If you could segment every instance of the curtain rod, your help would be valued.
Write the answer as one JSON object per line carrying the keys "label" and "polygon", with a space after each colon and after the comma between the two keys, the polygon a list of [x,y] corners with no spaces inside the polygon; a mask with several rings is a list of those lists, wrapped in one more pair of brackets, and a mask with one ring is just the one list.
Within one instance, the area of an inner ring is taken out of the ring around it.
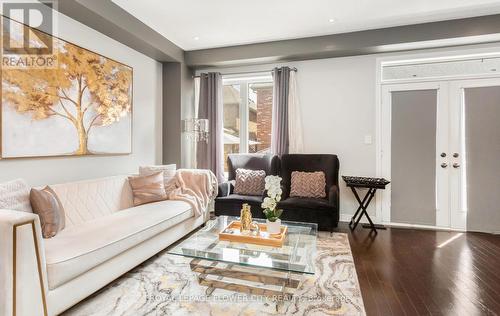
{"label": "curtain rod", "polygon": [[[250,74],[254,74],[268,72],[272,72],[273,70],[272,68],[272,70],[248,71],[244,72],[226,73],[221,73],[221,75],[233,75]],[[289,69],[292,71],[296,72],[299,70],[295,67]],[[196,76],[192,76],[192,78],[199,78],[200,76],[198,75]]]}

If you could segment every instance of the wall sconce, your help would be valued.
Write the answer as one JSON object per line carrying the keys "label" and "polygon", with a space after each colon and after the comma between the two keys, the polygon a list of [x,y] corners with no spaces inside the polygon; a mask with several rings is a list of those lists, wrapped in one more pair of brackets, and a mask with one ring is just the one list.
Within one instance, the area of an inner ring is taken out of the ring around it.
{"label": "wall sconce", "polygon": [[203,119],[193,118],[191,119],[186,119],[182,120],[183,124],[183,132],[187,133],[188,137],[196,142],[200,142],[202,141],[208,143],[209,131],[209,119]]}

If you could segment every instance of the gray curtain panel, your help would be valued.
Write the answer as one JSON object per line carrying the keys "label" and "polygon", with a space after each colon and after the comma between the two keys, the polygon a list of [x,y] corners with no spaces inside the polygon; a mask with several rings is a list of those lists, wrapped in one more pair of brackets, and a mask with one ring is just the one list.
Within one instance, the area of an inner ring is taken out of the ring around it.
{"label": "gray curtain panel", "polygon": [[282,67],[280,68],[275,68],[273,71],[274,88],[273,93],[273,109],[272,132],[271,150],[273,154],[280,155],[287,154],[289,150],[288,114],[289,116],[288,107],[290,72],[290,67]]}
{"label": "gray curtain panel", "polygon": [[197,168],[202,169],[209,169],[213,171],[219,181],[224,181],[223,142],[223,104],[222,77],[220,73],[200,73],[200,91],[199,100],[198,119],[209,119],[209,138],[208,142],[197,142]]}

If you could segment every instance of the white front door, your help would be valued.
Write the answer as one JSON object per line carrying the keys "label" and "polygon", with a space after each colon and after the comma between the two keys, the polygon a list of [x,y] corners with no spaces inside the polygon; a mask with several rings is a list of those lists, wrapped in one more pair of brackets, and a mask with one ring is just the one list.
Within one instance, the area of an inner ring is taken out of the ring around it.
{"label": "white front door", "polygon": [[456,229],[492,232],[500,233],[500,195],[498,191],[500,184],[500,168],[497,163],[500,156],[500,79],[489,79],[459,80],[436,82],[382,85],[381,130],[381,149],[382,157],[381,174],[393,182],[382,194],[382,222],[431,226]]}
{"label": "white front door", "polygon": [[500,169],[499,165],[500,153],[500,78],[488,79],[461,80],[450,82],[449,86],[450,104],[450,149],[452,153],[450,175],[450,205],[451,227],[483,232],[500,233]]}
{"label": "white front door", "polygon": [[422,83],[386,85],[382,88],[381,129],[382,151],[382,175],[392,181],[391,185],[382,195],[383,222],[389,222],[430,226],[451,227],[449,180],[450,176],[450,155],[449,132],[450,118],[449,85],[445,82],[433,82],[431,83]]}

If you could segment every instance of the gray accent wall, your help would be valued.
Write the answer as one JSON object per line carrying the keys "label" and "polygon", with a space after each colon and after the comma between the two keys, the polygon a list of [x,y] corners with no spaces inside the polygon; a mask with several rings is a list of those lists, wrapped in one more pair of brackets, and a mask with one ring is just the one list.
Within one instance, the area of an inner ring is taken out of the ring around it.
{"label": "gray accent wall", "polygon": [[468,204],[467,223],[467,230],[474,231],[500,233],[500,106],[500,86],[472,88],[465,89],[465,126],[466,148],[467,200]]}
{"label": "gray accent wall", "polygon": [[185,146],[182,139],[182,120],[192,111],[185,110],[194,105],[194,89],[192,77],[193,73],[185,64],[174,62],[163,63],[163,125],[169,128],[164,130],[163,137],[163,164],[175,163],[179,166],[183,166],[183,157]]}
{"label": "gray accent wall", "polygon": [[436,225],[436,130],[437,108],[437,90],[417,90],[415,91],[398,91],[392,93],[391,121],[391,222],[429,225]]}

